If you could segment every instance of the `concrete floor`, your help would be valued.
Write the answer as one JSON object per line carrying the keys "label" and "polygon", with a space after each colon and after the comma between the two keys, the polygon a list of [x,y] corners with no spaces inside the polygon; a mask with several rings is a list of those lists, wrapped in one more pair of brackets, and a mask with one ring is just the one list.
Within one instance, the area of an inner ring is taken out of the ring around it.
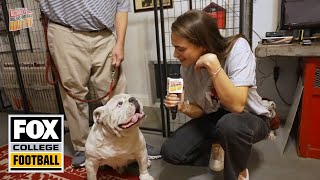
{"label": "concrete floor", "polygon": [[[255,180],[320,180],[320,160],[315,159],[303,158],[298,157],[296,150],[296,144],[293,138],[290,138],[284,153],[282,154],[278,148],[276,148],[275,144],[277,140],[271,140],[267,139],[254,145],[248,167],[250,174],[250,179]],[[206,167],[175,166],[167,163],[162,160],[153,160],[150,170],[150,174],[157,180],[223,180],[223,172],[212,172]],[[8,143],[8,130],[7,113],[0,113],[0,120],[1,124],[0,129],[0,146]],[[159,133],[144,132],[147,142],[152,145],[160,147],[164,139]],[[73,151],[68,132],[65,136],[65,155],[72,155]],[[278,131],[282,131],[281,127]]]}

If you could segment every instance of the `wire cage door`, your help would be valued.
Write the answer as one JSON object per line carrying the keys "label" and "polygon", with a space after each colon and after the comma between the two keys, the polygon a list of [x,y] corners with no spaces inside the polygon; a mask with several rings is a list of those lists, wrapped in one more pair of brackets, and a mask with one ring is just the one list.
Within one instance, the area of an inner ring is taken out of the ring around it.
{"label": "wire cage door", "polygon": [[[166,77],[174,75],[175,76],[180,76],[180,64],[178,60],[173,57],[174,52],[174,48],[171,44],[171,25],[178,16],[191,9],[203,10],[209,14],[213,18],[217,19],[217,24],[221,34],[225,37],[232,36],[240,33],[244,35],[251,45],[252,34],[251,32],[252,26],[252,10],[253,4],[252,0],[174,0],[172,8],[161,9],[161,1],[160,4],[160,24],[155,16],[155,25],[159,30],[159,41],[157,41],[157,48],[159,48],[158,52],[160,52],[158,64],[161,64],[158,69],[159,74],[156,79],[157,83],[157,93],[162,99],[161,103],[166,94],[165,83],[166,85]],[[161,117],[166,119],[166,131],[168,136],[179,127],[191,119],[182,114],[178,113],[176,121],[172,119],[168,110]],[[164,108],[163,104],[160,108]]]}

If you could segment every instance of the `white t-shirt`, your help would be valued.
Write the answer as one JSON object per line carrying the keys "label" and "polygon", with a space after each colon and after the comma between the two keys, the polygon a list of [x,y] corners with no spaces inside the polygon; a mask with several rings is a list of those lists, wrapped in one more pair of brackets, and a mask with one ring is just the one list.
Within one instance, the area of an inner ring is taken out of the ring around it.
{"label": "white t-shirt", "polygon": [[[243,38],[239,38],[235,43],[226,60],[224,68],[225,73],[227,74],[229,78],[235,86],[249,86],[247,102],[245,108],[245,110],[258,115],[264,115],[268,117],[271,117],[270,113],[266,107],[262,103],[262,98],[258,94],[256,90],[256,76],[255,72],[256,68],[256,60],[247,41]],[[194,66],[188,67],[188,68],[181,66],[180,71],[181,71],[181,75],[184,80],[186,94],[185,95],[186,99],[199,105],[203,109],[205,113],[209,113],[214,112],[220,107],[220,103],[218,99],[214,96],[214,88],[209,74],[206,69],[201,69],[200,72],[194,70]]]}

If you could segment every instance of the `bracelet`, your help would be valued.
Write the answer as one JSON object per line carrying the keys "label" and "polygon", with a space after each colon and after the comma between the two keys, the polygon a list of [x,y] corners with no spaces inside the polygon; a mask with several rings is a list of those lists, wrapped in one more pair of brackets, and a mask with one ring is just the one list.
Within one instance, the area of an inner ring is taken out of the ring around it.
{"label": "bracelet", "polygon": [[216,78],[219,72],[220,72],[222,68],[223,67],[219,66],[216,71],[216,72],[213,73],[213,78]]}

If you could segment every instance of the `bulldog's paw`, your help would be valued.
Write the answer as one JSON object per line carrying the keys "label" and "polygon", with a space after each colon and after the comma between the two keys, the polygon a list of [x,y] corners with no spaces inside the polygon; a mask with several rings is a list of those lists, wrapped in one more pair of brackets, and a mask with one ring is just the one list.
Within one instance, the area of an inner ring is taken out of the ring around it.
{"label": "bulldog's paw", "polygon": [[143,173],[145,174],[140,174],[139,179],[142,180],[154,180],[154,178],[148,173]]}
{"label": "bulldog's paw", "polygon": [[150,168],[151,166],[151,162],[148,158],[147,167]]}

